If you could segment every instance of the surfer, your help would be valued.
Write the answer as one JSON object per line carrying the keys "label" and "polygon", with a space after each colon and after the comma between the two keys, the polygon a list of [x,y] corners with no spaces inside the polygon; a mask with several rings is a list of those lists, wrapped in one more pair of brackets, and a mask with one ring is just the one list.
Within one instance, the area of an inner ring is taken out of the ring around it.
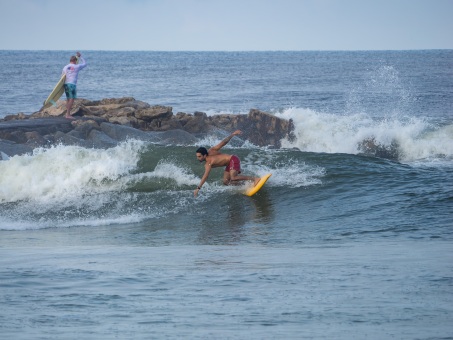
{"label": "surfer", "polygon": [[197,159],[201,162],[205,162],[205,171],[197,188],[194,192],[194,196],[196,197],[199,191],[207,179],[212,168],[225,166],[225,169],[223,177],[223,182],[225,185],[238,184],[234,182],[249,180],[254,181],[254,186],[259,182],[260,178],[256,177],[238,175],[241,173],[240,164],[240,159],[235,155],[224,154],[220,153],[220,149],[226,145],[233,137],[242,133],[239,129],[223,140],[218,144],[208,150],[203,147],[197,148],[196,155]]}
{"label": "surfer", "polygon": [[[67,110],[65,117],[69,119],[75,119],[71,116],[70,112],[72,108],[74,101],[77,97],[77,92],[76,88],[78,76],[80,70],[87,66],[87,64],[78,51],[75,56],[71,56],[70,63],[63,68],[62,75],[65,74],[66,76],[64,87],[65,92],[67,100],[66,106]],[[78,60],[80,62],[77,64]]]}

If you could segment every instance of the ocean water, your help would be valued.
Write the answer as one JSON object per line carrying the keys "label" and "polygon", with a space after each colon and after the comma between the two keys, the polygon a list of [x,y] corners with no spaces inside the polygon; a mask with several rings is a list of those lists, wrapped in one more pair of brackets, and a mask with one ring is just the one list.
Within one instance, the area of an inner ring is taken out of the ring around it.
{"label": "ocean water", "polygon": [[[282,140],[283,149],[262,148],[249,143],[245,134],[234,138],[224,151],[240,156],[244,174],[273,174],[263,189],[251,198],[240,194],[244,187],[226,187],[221,184],[222,169],[214,169],[196,200],[192,196],[204,169],[194,156],[196,147],[218,144],[220,136],[207,136],[192,146],[158,145],[131,140],[106,150],[57,145],[0,162],[0,339],[220,338],[263,339],[287,338],[344,339],[453,339],[453,50],[425,51],[301,52],[122,52],[82,51],[89,65],[79,75],[78,97],[90,99],[130,96],[149,103],[173,106],[173,112],[246,113],[254,107],[295,122],[295,141]],[[13,113],[37,111],[58,78],[71,53],[67,51],[0,51],[0,117]]]}

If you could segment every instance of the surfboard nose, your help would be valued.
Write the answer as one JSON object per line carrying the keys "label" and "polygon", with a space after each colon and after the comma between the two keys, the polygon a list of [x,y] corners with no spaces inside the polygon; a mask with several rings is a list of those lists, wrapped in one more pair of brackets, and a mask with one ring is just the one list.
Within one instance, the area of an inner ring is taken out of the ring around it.
{"label": "surfboard nose", "polygon": [[272,175],[273,174],[269,173],[261,177],[260,180],[255,186],[248,189],[244,192],[244,195],[248,196],[252,196],[258,192],[264,185],[267,181]]}

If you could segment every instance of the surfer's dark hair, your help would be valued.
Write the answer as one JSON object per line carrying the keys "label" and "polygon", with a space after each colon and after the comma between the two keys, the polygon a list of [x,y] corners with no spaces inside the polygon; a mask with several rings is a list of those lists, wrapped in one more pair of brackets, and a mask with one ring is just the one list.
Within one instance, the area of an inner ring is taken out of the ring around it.
{"label": "surfer's dark hair", "polygon": [[199,153],[203,155],[203,156],[208,155],[208,152],[206,148],[202,147],[201,147],[197,149],[196,153]]}

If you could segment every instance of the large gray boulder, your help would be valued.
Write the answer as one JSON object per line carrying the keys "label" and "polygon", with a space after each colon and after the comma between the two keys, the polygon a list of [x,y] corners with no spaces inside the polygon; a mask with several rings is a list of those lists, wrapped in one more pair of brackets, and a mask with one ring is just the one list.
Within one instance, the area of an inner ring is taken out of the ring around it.
{"label": "large gray boulder", "polygon": [[189,133],[183,130],[178,129],[176,130],[171,130],[159,133],[158,134],[161,140],[161,143],[167,145],[167,144],[178,145],[194,145],[198,140],[196,137]]}
{"label": "large gray boulder", "polygon": [[1,160],[5,160],[12,156],[25,154],[31,152],[32,152],[33,148],[27,145],[22,144],[18,144],[14,142],[0,139],[0,156]]}
{"label": "large gray boulder", "polygon": [[216,115],[209,118],[209,123],[217,127],[227,131],[241,130],[247,135],[247,139],[254,144],[260,146],[268,146],[281,147],[281,140],[284,138],[294,139],[293,132],[294,128],[292,120],[288,121],[277,117],[271,114],[255,109],[251,109],[248,115],[234,115],[230,114],[224,115]]}
{"label": "large gray boulder", "polygon": [[159,142],[160,138],[153,134],[127,126],[120,125],[116,124],[106,123],[102,123],[100,126],[102,132],[103,132],[108,136],[113,139],[119,141],[124,141],[128,139],[135,139],[145,141],[155,142]]}

